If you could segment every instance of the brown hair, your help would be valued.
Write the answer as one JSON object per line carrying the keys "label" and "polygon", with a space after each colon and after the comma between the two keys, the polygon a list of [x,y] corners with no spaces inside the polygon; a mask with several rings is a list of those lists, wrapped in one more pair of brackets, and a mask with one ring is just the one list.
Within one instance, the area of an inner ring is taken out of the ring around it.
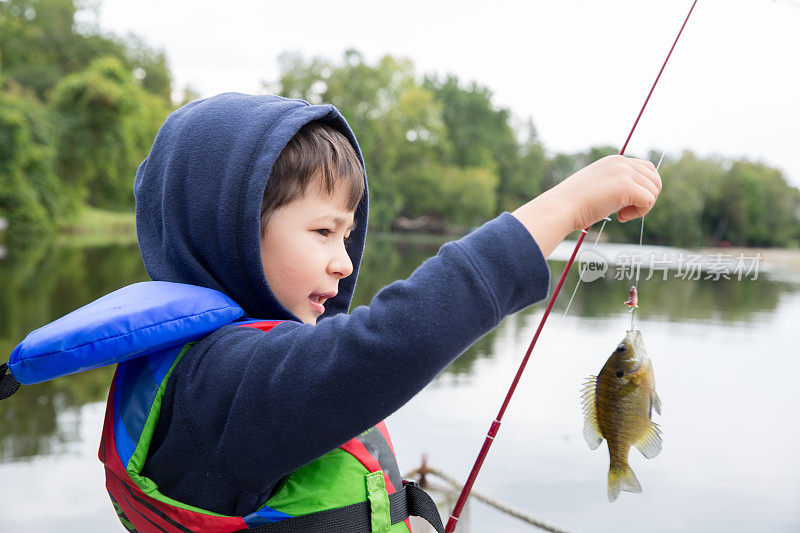
{"label": "brown hair", "polygon": [[347,202],[347,211],[355,211],[364,193],[365,184],[363,167],[353,147],[343,134],[330,126],[320,122],[310,122],[302,127],[290,140],[283,149],[272,168],[263,197],[260,217],[262,234],[271,215],[274,211],[303,195],[312,181],[318,179],[324,191],[329,195],[333,194],[335,187],[344,186],[348,189]]}

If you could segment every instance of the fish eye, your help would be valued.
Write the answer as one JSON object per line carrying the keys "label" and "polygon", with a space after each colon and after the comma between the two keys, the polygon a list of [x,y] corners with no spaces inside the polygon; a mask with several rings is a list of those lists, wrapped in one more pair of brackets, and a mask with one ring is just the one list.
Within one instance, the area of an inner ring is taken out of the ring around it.
{"label": "fish eye", "polygon": [[625,373],[621,370],[619,370],[616,372],[616,376],[619,378],[622,378],[624,374]]}
{"label": "fish eye", "polygon": [[627,348],[625,344],[623,343],[622,343],[618,346],[617,351],[622,352],[624,352],[626,349]]}

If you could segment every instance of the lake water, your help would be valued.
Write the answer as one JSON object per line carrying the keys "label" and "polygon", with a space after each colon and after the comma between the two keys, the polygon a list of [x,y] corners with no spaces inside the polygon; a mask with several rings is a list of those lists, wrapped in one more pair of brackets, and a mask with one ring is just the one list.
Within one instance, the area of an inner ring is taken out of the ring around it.
{"label": "lake water", "polygon": [[[572,273],[543,334],[476,484],[476,489],[569,531],[800,531],[800,427],[796,410],[800,402],[800,285],[761,276],[757,279],[681,279],[673,272],[641,282],[637,323],[653,362],[664,415],[656,418],[664,432],[663,452],[649,461],[632,449],[630,463],[643,487],[643,494],[622,493],[613,505],[606,498],[608,459],[605,445],[591,452],[583,441],[579,391],[585,376],[596,374],[629,326],[630,315],[622,304],[631,281],[614,279],[611,270],[605,278],[581,286],[567,316],[562,313],[578,277]],[[12,399],[0,403],[0,531],[122,531],[103,488],[103,470],[96,457],[105,397],[113,369],[103,369],[21,389]],[[497,329],[482,339],[388,421],[403,472],[416,468],[425,452],[431,465],[464,481],[544,309],[543,302],[506,319]],[[0,264],[0,352],[6,354],[29,331],[115,289],[146,278],[135,245],[65,246],[10,250]],[[365,304],[382,285],[406,276],[439,246],[432,241],[371,237],[353,304]],[[471,531],[522,532],[536,529],[476,502],[470,508]],[[557,278],[564,263],[551,263],[553,278]]]}

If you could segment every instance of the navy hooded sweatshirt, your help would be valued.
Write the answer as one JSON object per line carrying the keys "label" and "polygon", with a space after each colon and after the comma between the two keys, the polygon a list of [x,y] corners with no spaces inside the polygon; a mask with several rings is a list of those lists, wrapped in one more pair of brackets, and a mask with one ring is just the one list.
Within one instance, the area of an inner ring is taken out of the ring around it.
{"label": "navy hooded sweatshirt", "polygon": [[460,354],[508,315],[546,297],[549,286],[549,269],[535,241],[518,220],[506,212],[460,240],[446,244],[407,279],[387,285],[366,305],[348,312],[366,237],[368,199],[366,193],[355,213],[356,227],[346,247],[355,271],[340,281],[338,295],[326,303],[326,310],[315,325],[303,324],[274,297],[264,276],[260,253],[260,206],[271,167],[290,138],[308,121],[322,121],[344,134],[361,157],[354,134],[335,107],[276,97],[228,93],[188,104],[173,113],[163,125],[146,160],[140,165],[135,182],[137,234],[144,266],[153,280],[188,283],[220,290],[237,302],[251,318],[287,320],[267,333],[255,329],[226,326],[196,343],[182,358],[168,381],[157,427],[143,474],[153,480],[165,495],[188,504],[226,515],[246,515],[264,504],[284,476],[337,447],[387,417],[415,395]]}

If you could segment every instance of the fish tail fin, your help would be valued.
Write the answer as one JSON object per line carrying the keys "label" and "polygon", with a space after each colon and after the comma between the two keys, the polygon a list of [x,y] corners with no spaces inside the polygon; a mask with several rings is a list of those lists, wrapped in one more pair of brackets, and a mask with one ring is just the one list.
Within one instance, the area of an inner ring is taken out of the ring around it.
{"label": "fish tail fin", "polygon": [[629,465],[624,464],[620,465],[612,465],[609,471],[608,482],[608,498],[611,503],[616,500],[621,490],[638,493],[642,491],[641,486]]}

